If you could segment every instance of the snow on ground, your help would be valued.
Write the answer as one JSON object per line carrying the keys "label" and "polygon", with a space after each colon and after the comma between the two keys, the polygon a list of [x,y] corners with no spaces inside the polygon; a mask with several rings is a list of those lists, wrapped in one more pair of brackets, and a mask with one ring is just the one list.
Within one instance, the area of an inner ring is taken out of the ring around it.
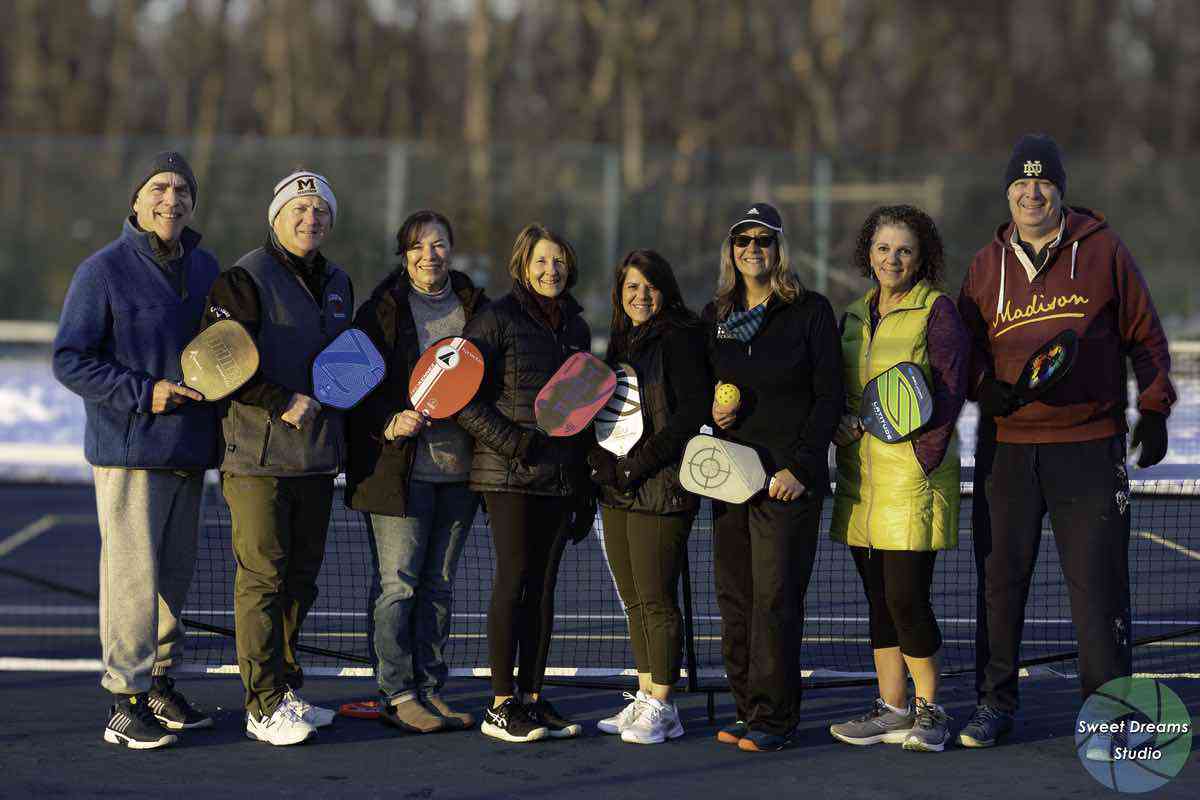
{"label": "snow on ground", "polygon": [[[82,401],[64,388],[54,378],[47,358],[0,359],[0,481],[91,481],[91,475],[83,456],[84,415]],[[1180,399],[1170,418],[1170,447],[1167,462],[1180,464],[1200,464],[1200,377],[1178,376],[1176,386]],[[978,415],[975,404],[966,404],[958,424],[963,464],[972,464]],[[1137,416],[1131,411],[1131,423]]]}

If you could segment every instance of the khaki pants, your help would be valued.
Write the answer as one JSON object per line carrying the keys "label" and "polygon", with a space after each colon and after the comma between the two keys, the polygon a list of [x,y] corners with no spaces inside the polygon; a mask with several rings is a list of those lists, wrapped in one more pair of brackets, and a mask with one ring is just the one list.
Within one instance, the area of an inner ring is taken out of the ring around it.
{"label": "khaki pants", "polygon": [[149,691],[152,674],[164,674],[182,655],[184,639],[180,616],[191,583],[195,565],[203,473],[93,467],[101,541],[100,568],[100,632],[104,670],[100,685],[113,694],[135,694]]}
{"label": "khaki pants", "polygon": [[233,549],[237,565],[234,606],[238,663],[245,691],[246,711],[265,716],[272,714],[288,688],[300,688],[304,675],[295,655],[301,625],[318,595],[317,578],[324,556],[333,492],[333,476],[275,477],[222,475],[222,489],[231,512]]}

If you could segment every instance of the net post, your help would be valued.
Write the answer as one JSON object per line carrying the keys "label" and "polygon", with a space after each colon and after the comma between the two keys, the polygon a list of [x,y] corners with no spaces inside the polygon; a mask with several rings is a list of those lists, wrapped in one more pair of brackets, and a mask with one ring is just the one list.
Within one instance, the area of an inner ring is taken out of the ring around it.
{"label": "net post", "polygon": [[698,662],[695,648],[692,589],[690,577],[690,561],[686,544],[682,549],[683,564],[681,569],[682,589],[685,656],[688,675],[687,682],[687,690],[692,693],[699,690]]}

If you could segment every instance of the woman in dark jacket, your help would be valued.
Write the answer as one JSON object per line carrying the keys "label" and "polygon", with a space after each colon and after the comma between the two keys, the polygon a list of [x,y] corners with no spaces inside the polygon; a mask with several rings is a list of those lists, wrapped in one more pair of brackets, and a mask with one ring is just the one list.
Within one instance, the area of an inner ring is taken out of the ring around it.
{"label": "woman in dark jacket", "polygon": [[718,740],[752,752],[782,749],[799,718],[801,682],[799,656],[803,630],[803,601],[815,558],[822,500],[830,489],[826,455],[844,404],[840,341],[832,308],[824,296],[804,289],[790,267],[781,217],[771,205],[758,202],[739,217],[723,243],[717,296],[702,315],[715,326],[710,332],[710,357],[716,380],[737,386],[741,401],[732,408],[713,402],[713,417],[723,437],[756,449],[771,480],[770,487],[743,504],[714,503],[714,569],[722,626],[722,653],[737,709],[737,721],[719,731]]}
{"label": "woman in dark jacket", "polygon": [[670,264],[654,250],[633,250],[617,265],[612,292],[613,313],[607,359],[611,367],[627,363],[636,373],[643,425],[643,435],[622,459],[598,445],[591,451],[592,479],[600,485],[605,548],[629,622],[630,637],[639,679],[638,694],[621,712],[598,723],[602,732],[621,735],[624,741],[651,745],[684,734],[676,706],[669,699],[679,676],[682,651],[682,618],[677,601],[679,579],[698,500],[679,486],[679,462],[688,439],[709,421],[710,371],[704,357],[706,339],[699,318],[686,307]]}
{"label": "woman in dark jacket", "polygon": [[[509,265],[513,289],[469,322],[465,334],[481,349],[485,362],[485,379],[475,399],[459,414],[459,422],[476,440],[469,486],[482,493],[490,518],[496,565],[488,617],[488,643],[494,700],[480,729],[487,735],[513,742],[578,735],[582,727],[563,718],[540,693],[553,625],[553,596],[557,573],[577,495],[591,490],[587,477],[585,433],[566,439],[550,438],[535,428],[534,403],[536,395],[571,354],[590,350],[590,331],[569,291],[577,279],[575,252],[565,239],[537,224],[526,227],[517,237]],[[518,694],[513,691],[512,674],[519,651]]]}
{"label": "woman in dark jacket", "polygon": [[462,334],[464,325],[487,300],[464,273],[452,270],[453,232],[449,220],[436,211],[420,210],[407,217],[397,233],[397,251],[402,263],[382,281],[355,315],[355,326],[365,331],[387,362],[386,380],[348,415],[349,461],[347,471],[346,505],[365,514],[378,584],[373,587],[373,641],[379,690],[384,699],[382,721],[409,733],[424,733],[472,726],[472,715],[454,711],[439,697],[448,673],[443,654],[449,634],[456,568],[478,506],[478,497],[467,485],[473,446],[470,436],[452,420],[430,421],[415,412],[408,400],[409,378],[420,354],[436,340]]}

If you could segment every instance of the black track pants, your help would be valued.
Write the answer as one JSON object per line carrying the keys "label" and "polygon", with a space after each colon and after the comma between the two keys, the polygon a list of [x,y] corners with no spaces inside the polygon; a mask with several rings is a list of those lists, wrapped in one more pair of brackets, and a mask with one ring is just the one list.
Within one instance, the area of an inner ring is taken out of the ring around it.
{"label": "black track pants", "polygon": [[1081,689],[1085,698],[1110,679],[1132,674],[1128,550],[1130,533],[1129,488],[1124,463],[1124,437],[1119,436],[1086,442],[1051,444],[997,444],[987,488],[991,526],[990,550],[984,562],[987,624],[990,653],[980,684],[981,701],[1010,712],[1018,707],[1018,658],[1030,583],[1039,548],[1043,517],[1048,511],[1068,593],[1078,642]]}

